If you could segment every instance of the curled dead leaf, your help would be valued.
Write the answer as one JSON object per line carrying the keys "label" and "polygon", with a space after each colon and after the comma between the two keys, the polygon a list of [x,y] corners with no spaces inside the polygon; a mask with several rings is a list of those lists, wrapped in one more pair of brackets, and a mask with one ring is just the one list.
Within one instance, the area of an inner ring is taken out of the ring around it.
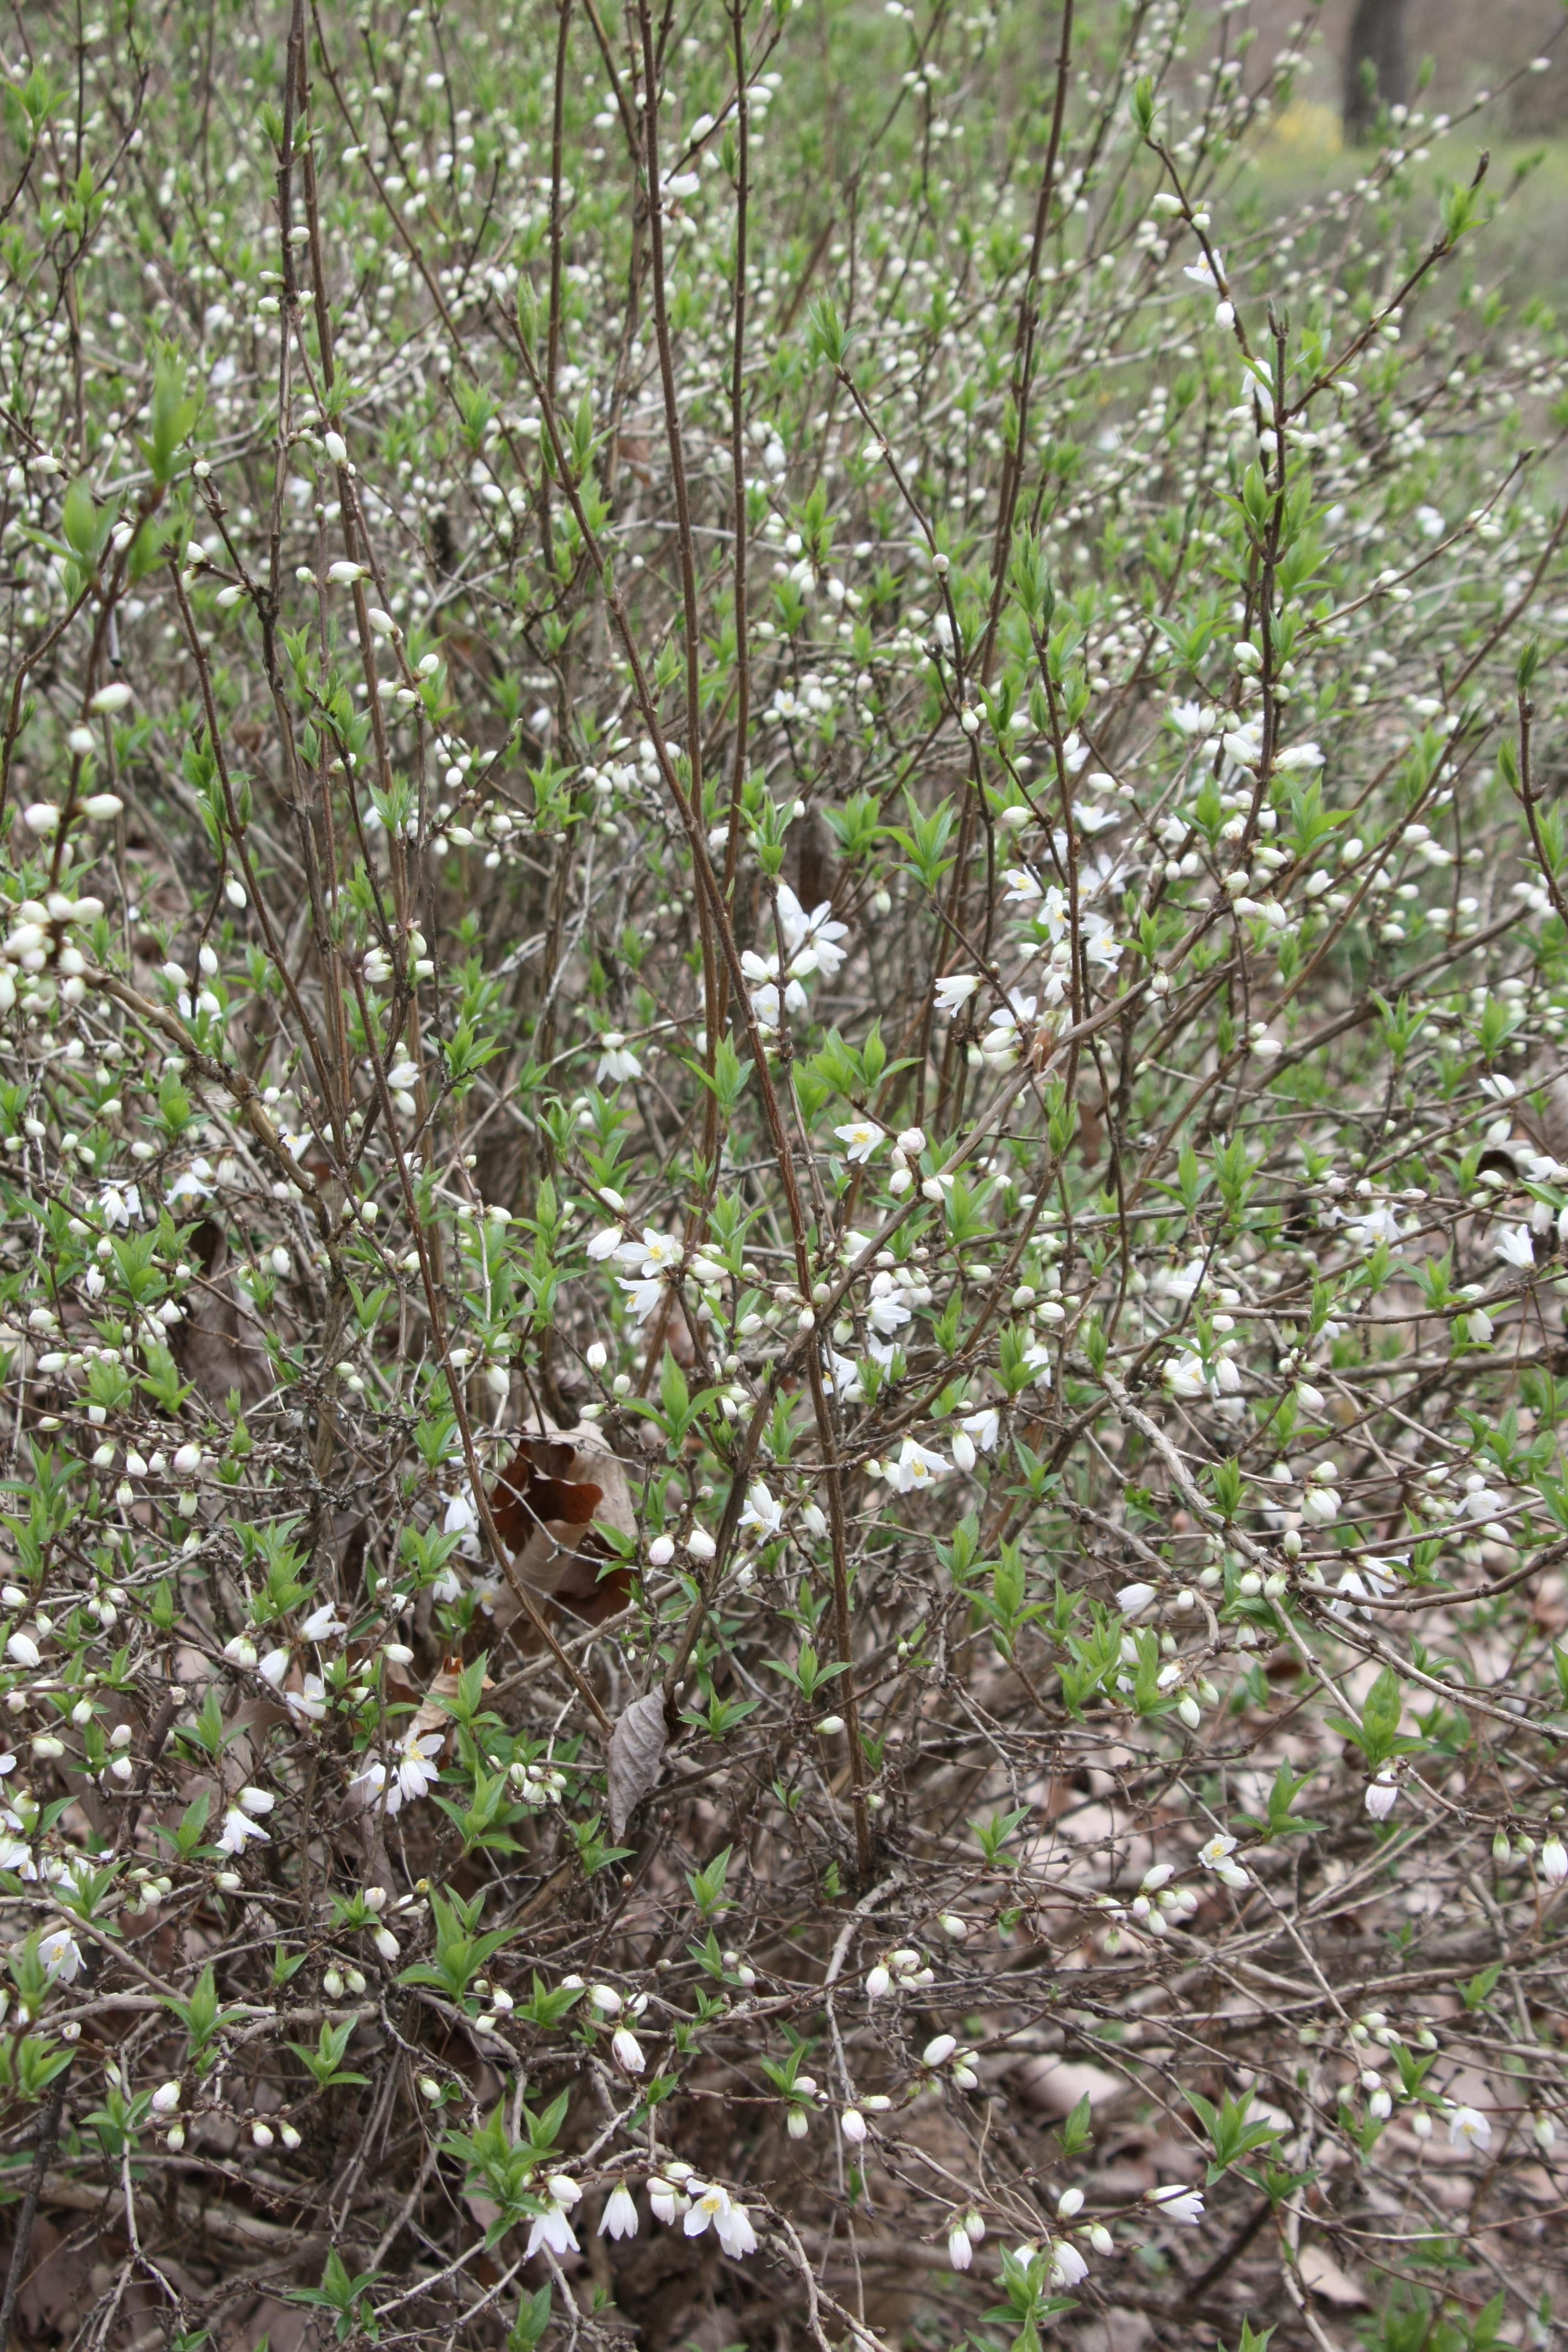
{"label": "curled dead leaf", "polygon": [[668,1738],[662,1693],[654,1691],[633,1702],[616,1720],[610,1739],[607,1759],[608,1813],[612,1839],[617,1843],[637,1804],[656,1788],[660,1778]]}
{"label": "curled dead leaf", "polygon": [[[518,1574],[531,1591],[548,1597],[588,1622],[597,1624],[624,1608],[630,1596],[631,1570],[621,1563],[601,1577],[600,1569],[614,1554],[604,1530],[629,1538],[636,1535],[636,1519],[626,1472],[596,1428],[584,1423],[571,1431],[524,1435],[512,1459],[500,1474],[489,1498],[497,1529],[511,1553]],[[502,1595],[495,1609],[498,1629],[516,1612]]]}

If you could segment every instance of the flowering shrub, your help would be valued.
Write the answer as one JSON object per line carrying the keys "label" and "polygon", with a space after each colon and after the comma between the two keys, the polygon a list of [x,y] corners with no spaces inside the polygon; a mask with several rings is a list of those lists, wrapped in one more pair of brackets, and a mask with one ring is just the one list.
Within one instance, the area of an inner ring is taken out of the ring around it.
{"label": "flowering shrub", "polygon": [[0,2340],[81,2346],[947,2344],[1201,2340],[1483,2347],[1545,2323],[1559,2210],[1568,1486],[1559,1449],[1568,1199],[1568,840],[1560,816],[1565,347],[1550,315],[1511,307],[1485,163],[1442,175],[1468,126],[1386,117],[1361,177],[1278,210],[1258,167],[1300,52],[1259,53],[1240,5],[804,12],[574,8],[140,11],[36,12],[7,37],[0,249],[5,269],[0,1302],[5,1454],[1,2130],[11,2216]]}

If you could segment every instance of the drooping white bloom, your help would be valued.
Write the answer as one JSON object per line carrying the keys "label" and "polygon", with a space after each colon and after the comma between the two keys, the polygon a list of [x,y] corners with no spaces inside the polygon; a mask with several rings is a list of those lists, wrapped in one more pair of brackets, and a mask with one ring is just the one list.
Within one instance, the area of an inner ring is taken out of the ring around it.
{"label": "drooping white bloom", "polygon": [[269,1835],[256,1820],[237,1805],[227,1809],[216,1843],[221,1851],[233,1855],[242,1852],[248,1842],[271,1843]]}
{"label": "drooping white bloom", "polygon": [[271,1792],[253,1785],[247,1785],[238,1792],[237,1802],[244,1812],[254,1817],[262,1817],[269,1813],[275,1807],[277,1800]]}
{"label": "drooping white bloom", "polygon": [[1168,2218],[1188,2226],[1196,2226],[1203,2221],[1205,2209],[1202,2191],[1179,2184],[1164,2184],[1146,2193],[1146,2201],[1159,2208]]}
{"label": "drooping white bloom", "polygon": [[933,2069],[942,2065],[952,2055],[957,2046],[956,2038],[949,2033],[942,2033],[931,2039],[922,2052],[921,2063],[927,2067]]}
{"label": "drooping white bloom", "polygon": [[1122,952],[1121,947],[1115,940],[1110,920],[1100,909],[1089,909],[1081,914],[1080,929],[1085,955],[1091,966],[1112,971],[1119,962]]}
{"label": "drooping white bloom", "polygon": [[719,2183],[704,2187],[693,2181],[691,2204],[684,2218],[684,2233],[690,2238],[702,2234],[711,2223],[725,2253],[736,2261],[755,2251],[758,2242],[745,2208],[731,2198],[729,2191]]}
{"label": "drooping white bloom", "polygon": [[476,1530],[479,1524],[478,1513],[470,1493],[463,1491],[450,1496],[447,1500],[443,1520],[443,1533],[449,1535],[464,1536]]}
{"label": "drooping white bloom", "polygon": [[338,1616],[334,1604],[329,1601],[320,1606],[308,1616],[300,1627],[300,1638],[315,1643],[320,1643],[347,1633],[347,1622]]}
{"label": "drooping white bloom", "polygon": [[1494,1255],[1507,1265],[1521,1271],[1529,1271],[1534,1265],[1533,1246],[1528,1224],[1521,1223],[1515,1227],[1503,1229],[1494,1241]]}
{"label": "drooping white bloom", "polygon": [[629,2188],[626,2183],[617,2183],[606,2201],[597,2233],[617,2241],[636,2237],[639,2224],[637,2204]]}
{"label": "drooping white bloom", "polygon": [[630,1049],[621,1032],[605,1032],[599,1040],[601,1049],[595,1082],[602,1087],[607,1082],[621,1083],[635,1079],[642,1075],[642,1066],[635,1052]]}
{"label": "drooping white bloom", "polygon": [[1226,1885],[1234,1888],[1245,1887],[1250,1883],[1245,1871],[1230,1859],[1236,1848],[1237,1839],[1218,1832],[1199,1849],[1197,1860],[1204,1868],[1212,1872]]}
{"label": "drooping white bloom", "polygon": [[848,926],[832,919],[831,903],[823,900],[807,916],[790,886],[780,884],[777,892],[778,920],[794,971],[804,972],[815,968],[826,979],[834,979],[843,963],[846,952],[840,943],[848,936]]}
{"label": "drooping white bloom", "polygon": [[626,1293],[635,1319],[640,1325],[647,1322],[658,1308],[664,1286],[659,1279],[628,1279],[622,1276],[620,1286]]}
{"label": "drooping white bloom", "polygon": [[1146,1582],[1133,1581],[1118,1590],[1116,1597],[1118,1608],[1122,1617],[1131,1622],[1142,1615],[1158,1598],[1158,1589]]}
{"label": "drooping white bloom", "polygon": [[1554,1832],[1543,1842],[1540,1855],[1540,1865],[1542,1877],[1550,1884],[1559,1884],[1568,1877],[1568,1852],[1561,1836]]}
{"label": "drooping white bloom", "polygon": [[963,1417],[960,1424],[977,1448],[984,1452],[994,1452],[999,1441],[1000,1423],[1000,1409],[994,1406],[988,1406]]}
{"label": "drooping white bloom", "polygon": [[1387,1202],[1380,1202],[1370,1206],[1360,1215],[1346,1221],[1345,1230],[1363,1250],[1369,1253],[1380,1244],[1396,1244],[1405,1236],[1393,1204]]}
{"label": "drooping white bloom", "polygon": [[39,1956],[48,1974],[63,1983],[72,1983],[83,1966],[83,1955],[69,1927],[62,1927],[47,1933],[40,1940],[38,1948]]}
{"label": "drooping white bloom", "polygon": [[981,984],[978,975],[960,973],[943,977],[935,981],[933,992],[938,1011],[949,1018],[955,1017]]}
{"label": "drooping white bloom", "polygon": [[1366,1788],[1364,1801],[1366,1812],[1375,1821],[1384,1821],[1394,1808],[1399,1791],[1391,1769],[1384,1767]]}
{"label": "drooping white bloom", "polygon": [[638,2074],[644,2070],[645,2061],[641,2045],[628,2027],[622,2025],[616,2029],[612,2041],[612,2052],[616,2062],[626,2074]]}
{"label": "drooping white bloom", "polygon": [[617,1225],[611,1225],[595,1233],[586,1244],[586,1255],[597,1263],[617,1254],[625,1243],[624,1229]]}
{"label": "drooping white bloom", "polygon": [[911,1320],[911,1311],[897,1294],[890,1292],[871,1298],[868,1309],[868,1318],[873,1329],[885,1338],[890,1337],[894,1331]]}
{"label": "drooping white bloom", "polygon": [[[525,2259],[531,2259],[543,2244],[558,2254],[580,2251],[579,2242],[567,2215],[566,2207],[576,2202],[581,2194],[574,2182],[567,2181],[564,2176],[556,2176],[547,2185],[552,2199],[545,2211],[533,2219],[527,2244]],[[574,2193],[564,2200],[557,2193],[563,2182]]]}
{"label": "drooping white bloom", "polygon": [[151,2112],[156,2116],[163,2116],[174,2113],[179,2106],[181,2096],[181,2084],[176,2080],[163,2082],[153,2094],[150,2103]]}
{"label": "drooping white bloom", "polygon": [[784,1531],[784,1506],[772,1494],[765,1482],[753,1481],[749,1488],[739,1523],[741,1533],[754,1528],[765,1540],[776,1537]]}
{"label": "drooping white bloom", "polygon": [[1492,2135],[1490,2121],[1474,2106],[1460,2105],[1451,2113],[1448,2119],[1449,2138],[1452,2145],[1468,2151],[1472,2148],[1485,2149],[1489,2144]]}
{"label": "drooping white bloom", "polygon": [[1088,2264],[1080,2252],[1072,2243],[1064,2241],[1054,2242],[1051,2247],[1048,2277],[1050,2285],[1060,2288],[1076,2286],[1088,2273]]}
{"label": "drooping white bloom", "polygon": [[973,2262],[973,2242],[961,2218],[955,2215],[952,2221],[947,2240],[950,2266],[956,2271],[968,2271]]}
{"label": "drooping white bloom", "polygon": [[100,1213],[109,1226],[127,1226],[142,1214],[139,1189],[135,1184],[120,1181],[106,1181],[100,1192],[98,1204]]}
{"label": "drooping white bloom", "polygon": [[372,1802],[386,1789],[385,1811],[395,1815],[405,1801],[417,1801],[439,1780],[439,1765],[437,1761],[447,1735],[438,1731],[418,1734],[410,1730],[394,1751],[389,1764],[377,1759],[371,1761],[350,1785],[365,1788]]}
{"label": "drooping white bloom", "polygon": [[946,1472],[948,1465],[942,1455],[921,1445],[913,1437],[905,1437],[897,1461],[889,1465],[885,1473],[888,1484],[900,1493],[906,1493],[924,1487]]}
{"label": "drooping white bloom", "polygon": [[688,2210],[689,2202],[680,2181],[652,2177],[648,2182],[651,2207],[656,2219],[670,2227]]}
{"label": "drooping white bloom", "polygon": [[867,2137],[867,2127],[864,2118],[859,2110],[854,2107],[847,2107],[843,2111],[840,2120],[841,2132],[845,2140],[854,2147],[863,2144]]}

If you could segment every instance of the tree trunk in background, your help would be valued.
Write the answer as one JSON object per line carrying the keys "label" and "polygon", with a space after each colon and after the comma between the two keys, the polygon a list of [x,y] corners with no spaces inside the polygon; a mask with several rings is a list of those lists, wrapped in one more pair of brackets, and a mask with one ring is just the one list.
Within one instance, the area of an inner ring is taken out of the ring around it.
{"label": "tree trunk in background", "polygon": [[1358,142],[1368,136],[1380,105],[1409,102],[1410,73],[1406,31],[1407,0],[1357,0],[1346,50],[1343,83],[1343,120],[1346,139]]}

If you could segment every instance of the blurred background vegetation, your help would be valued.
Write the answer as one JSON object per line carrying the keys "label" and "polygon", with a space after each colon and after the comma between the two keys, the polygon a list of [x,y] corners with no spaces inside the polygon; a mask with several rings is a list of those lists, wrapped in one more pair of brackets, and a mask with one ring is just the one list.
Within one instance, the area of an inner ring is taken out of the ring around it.
{"label": "blurred background vegetation", "polygon": [[1480,148],[1490,152],[1489,188],[1511,209],[1507,238],[1488,240],[1487,260],[1494,271],[1504,261],[1516,293],[1536,293],[1557,306],[1568,298],[1568,16],[1561,0],[1327,0],[1303,10],[1300,0],[1255,0],[1237,11],[1238,45],[1251,35],[1257,58],[1270,56],[1303,19],[1310,33],[1294,99],[1256,153],[1261,193],[1269,202],[1361,176],[1382,109],[1384,132],[1399,124],[1402,107],[1422,117],[1413,142],[1439,171],[1468,178]]}

